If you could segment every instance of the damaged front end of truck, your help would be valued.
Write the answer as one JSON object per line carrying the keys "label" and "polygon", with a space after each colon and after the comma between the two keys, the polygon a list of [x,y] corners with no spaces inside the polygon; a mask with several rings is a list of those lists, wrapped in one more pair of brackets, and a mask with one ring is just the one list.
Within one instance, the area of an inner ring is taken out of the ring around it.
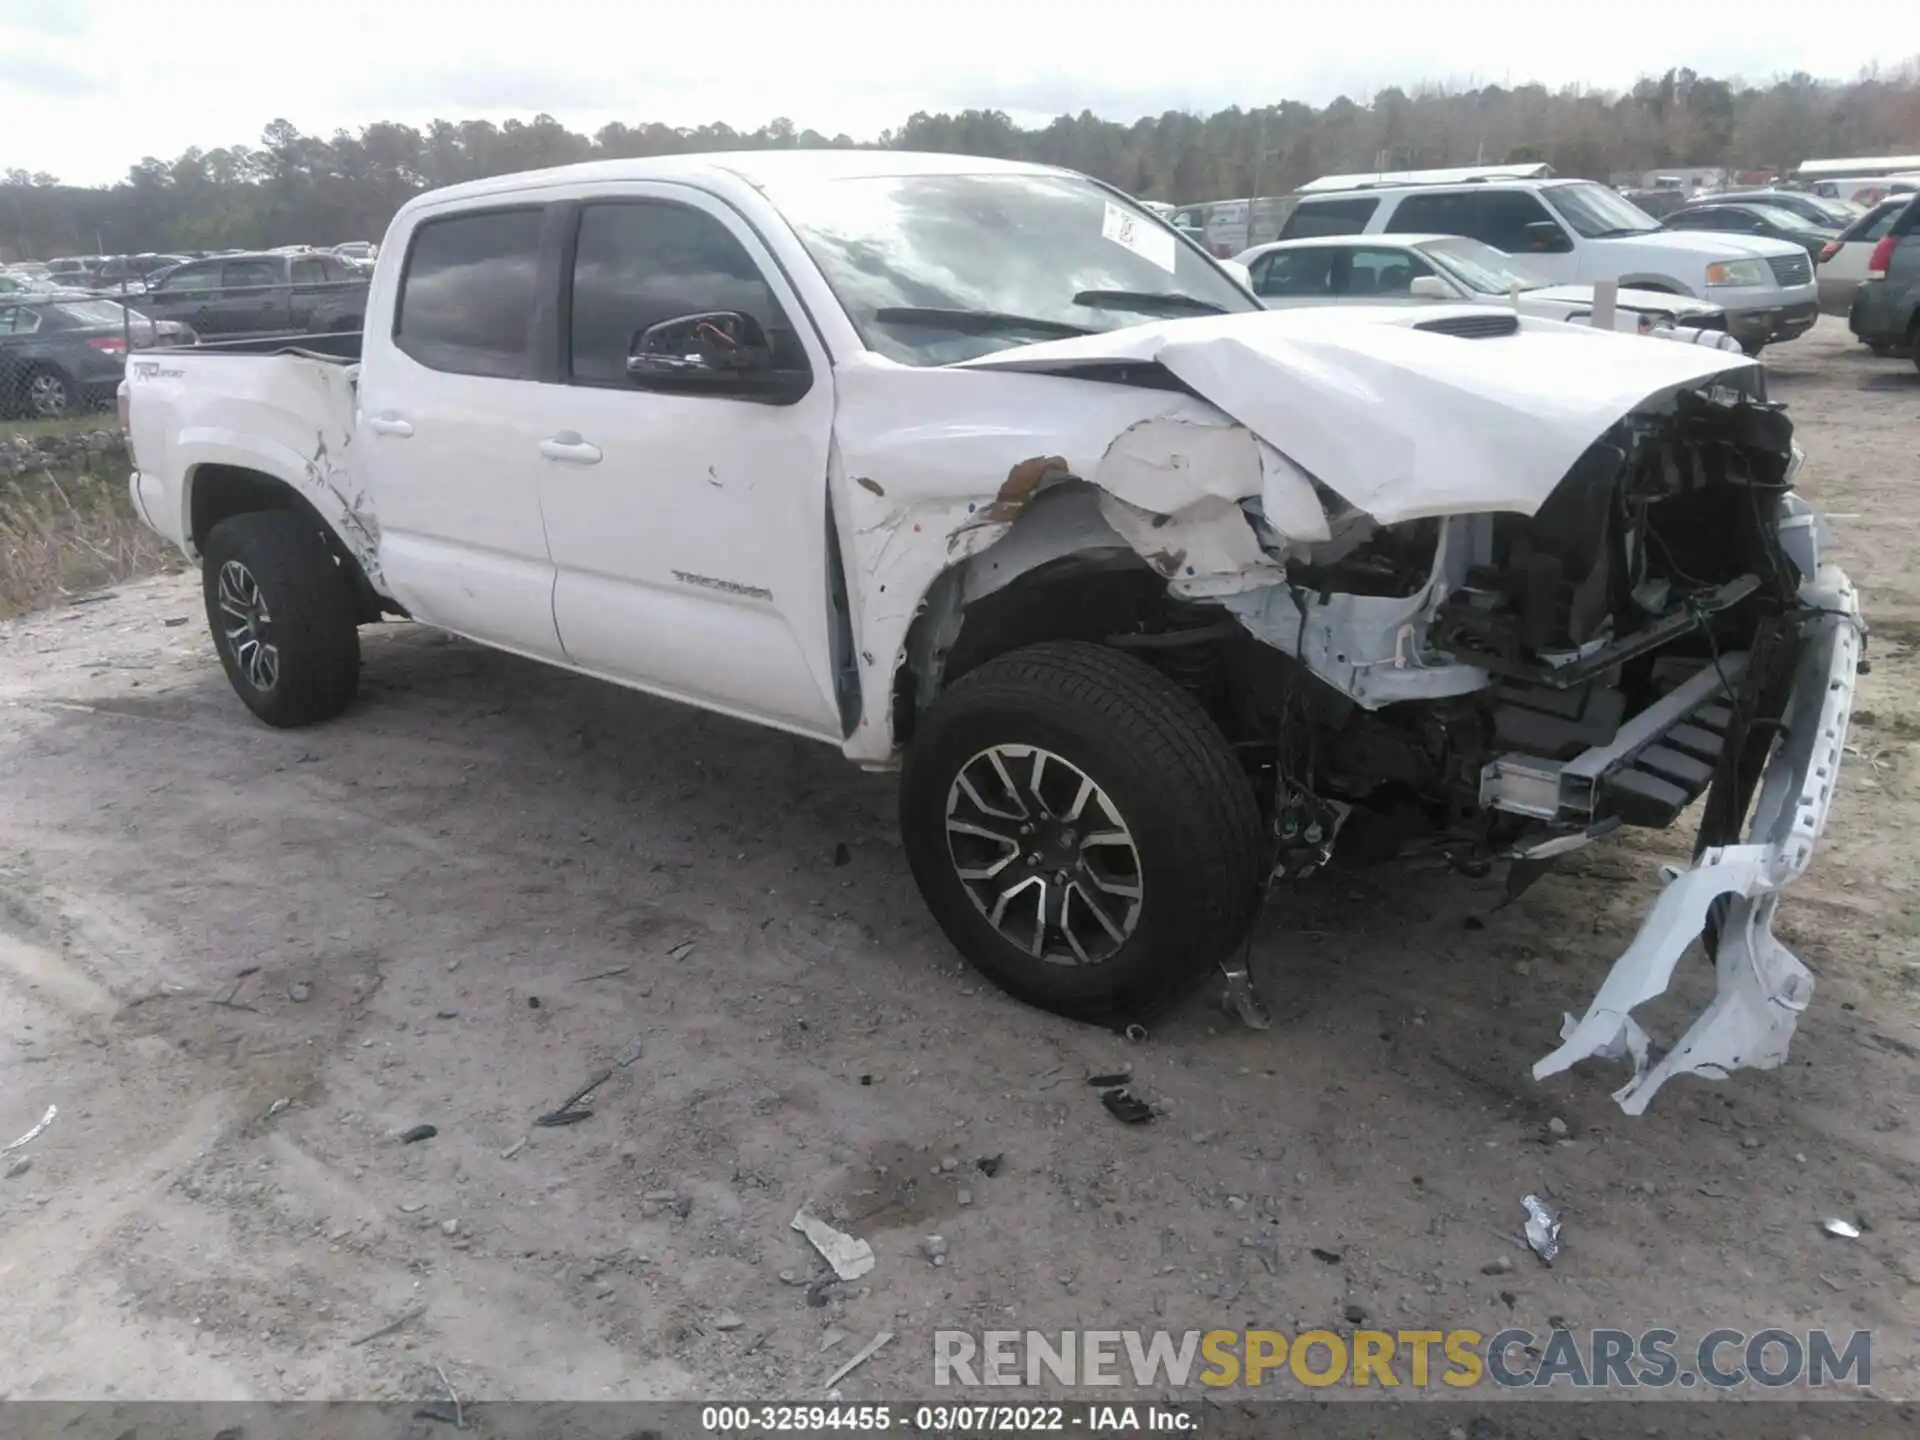
{"label": "damaged front end of truck", "polygon": [[[1850,582],[1826,557],[1826,527],[1792,491],[1801,460],[1788,419],[1745,359],[1478,312],[1413,316],[1180,325],[1022,348],[979,366],[1158,395],[1160,408],[1079,454],[1034,457],[992,499],[873,508],[852,539],[871,593],[924,596],[901,624],[900,725],[947,680],[1038,625],[1131,649],[1197,695],[1243,758],[1265,809],[1277,882],[1308,874],[1337,856],[1371,862],[1437,854],[1472,874],[1504,862],[1515,893],[1562,856],[1627,827],[1668,828],[1702,803],[1692,866],[1664,872],[1664,888],[1583,1015],[1570,1017],[1536,1079],[1590,1058],[1621,1059],[1632,1071],[1614,1098],[1637,1115],[1669,1077],[1778,1066],[1813,987],[1809,972],[1772,933],[1779,892],[1807,868],[1837,781],[1865,630]],[[1684,1034],[1662,1046],[1635,1020],[1697,938],[1717,971],[1716,997]],[[907,574],[930,528],[946,549],[942,578],[923,590]],[[849,430],[849,464],[886,466]]]}
{"label": "damaged front end of truck", "polygon": [[[1668,409],[1626,416],[1593,444],[1534,515],[1472,514],[1378,526],[1357,515],[1336,516],[1333,540],[1288,557],[1286,584],[1222,601],[1256,638],[1294,659],[1273,712],[1283,754],[1312,758],[1281,767],[1280,835],[1326,834],[1331,823],[1376,855],[1437,847],[1466,868],[1503,860],[1515,894],[1560,857],[1625,827],[1668,828],[1703,799],[1691,869],[1668,872],[1664,891],[1583,1016],[1569,1017],[1560,1046],[1534,1067],[1540,1079],[1594,1056],[1629,1061],[1633,1072],[1615,1099],[1637,1115],[1670,1076],[1778,1066],[1812,989],[1812,977],[1771,930],[1779,890],[1805,870],[1835,787],[1864,631],[1847,578],[1821,558],[1825,529],[1790,489],[1799,460],[1785,414],[1731,389],[1679,391]],[[1631,1012],[1666,989],[1683,952],[1699,937],[1718,972],[1716,1000],[1661,1054]]]}

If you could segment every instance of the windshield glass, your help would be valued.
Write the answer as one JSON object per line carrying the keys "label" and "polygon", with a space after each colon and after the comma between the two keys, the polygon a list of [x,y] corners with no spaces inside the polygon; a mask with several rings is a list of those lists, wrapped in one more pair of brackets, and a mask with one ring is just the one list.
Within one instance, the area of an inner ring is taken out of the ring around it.
{"label": "windshield glass", "polygon": [[1106,331],[1166,318],[1261,308],[1205,255],[1155,216],[1084,179],[1053,174],[990,174],[857,177],[782,187],[775,198],[870,349],[901,363],[918,366],[948,364],[1063,335]]}
{"label": "windshield glass", "polygon": [[1507,295],[1516,286],[1523,290],[1537,289],[1552,283],[1548,277],[1528,266],[1524,261],[1474,239],[1463,237],[1449,237],[1423,243],[1418,248],[1421,253],[1469,289],[1486,295]]}
{"label": "windshield glass", "polygon": [[1562,186],[1542,186],[1540,193],[1573,229],[1584,238],[1593,239],[1617,235],[1653,232],[1662,228],[1658,222],[1617,192],[1593,182],[1583,182]]}
{"label": "windshield glass", "polygon": [[65,303],[57,307],[62,315],[84,326],[117,326],[123,324],[121,307],[116,303],[104,301],[82,301]]}

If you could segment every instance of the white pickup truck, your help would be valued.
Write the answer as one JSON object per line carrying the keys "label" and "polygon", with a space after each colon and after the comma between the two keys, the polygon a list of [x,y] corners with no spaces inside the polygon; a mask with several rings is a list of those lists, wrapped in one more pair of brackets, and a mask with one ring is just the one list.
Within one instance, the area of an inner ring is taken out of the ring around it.
{"label": "white pickup truck", "polygon": [[[1863,635],[1852,590],[1791,483],[1800,457],[1747,357],[1464,307],[1266,312],[1235,271],[1111,188],[1060,170],[952,156],[788,151],[598,163],[469,183],[409,201],[381,244],[360,341],[182,350],[133,360],[124,393],[140,513],[201,566],[212,639],[240,699],[273,726],[330,720],[355,698],[359,625],[399,615],[514,653],[833,744],[862,766],[901,767],[900,822],[914,878],[952,943],[1008,991],[1062,1013],[1123,1023],[1219,967],[1258,1023],[1240,955],[1266,892],[1329,861],[1444,854],[1472,874],[1506,861],[1516,882],[1622,826],[1668,826],[1704,795],[1695,867],[1670,878],[1637,938],[1535,1074],[1601,1055],[1633,1062],[1620,1102],[1636,1113],[1671,1074],[1779,1064],[1812,979],[1770,931],[1777,892],[1806,868],[1834,790]],[[1704,932],[1719,997],[1672,1048],[1656,1053],[1632,1016]]]}

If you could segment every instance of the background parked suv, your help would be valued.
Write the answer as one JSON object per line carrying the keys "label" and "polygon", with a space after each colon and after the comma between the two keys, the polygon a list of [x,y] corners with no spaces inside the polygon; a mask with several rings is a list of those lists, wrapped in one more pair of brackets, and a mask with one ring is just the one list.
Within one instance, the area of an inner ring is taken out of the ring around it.
{"label": "background parked suv", "polygon": [[1877,242],[1868,262],[1867,279],[1856,293],[1850,314],[1850,325],[1855,335],[1880,353],[1909,353],[1920,366],[1920,198],[1910,201],[1884,237]]}
{"label": "background parked suv", "polygon": [[142,299],[142,309],[154,318],[185,321],[203,338],[282,333],[316,333],[358,330],[364,317],[368,277],[330,254],[316,252],[296,254],[241,254],[182,264],[160,276]]}
{"label": "background parked suv", "polygon": [[1519,256],[1557,284],[1614,280],[1623,286],[1686,295],[1718,303],[1727,313],[1729,330],[1749,353],[1806,332],[1818,317],[1812,258],[1803,247],[1758,237],[1670,231],[1613,190],[1589,181],[1548,179],[1423,185],[1384,184],[1303,197],[1289,216],[1279,238],[1288,239],[1338,234],[1415,233],[1465,235]]}

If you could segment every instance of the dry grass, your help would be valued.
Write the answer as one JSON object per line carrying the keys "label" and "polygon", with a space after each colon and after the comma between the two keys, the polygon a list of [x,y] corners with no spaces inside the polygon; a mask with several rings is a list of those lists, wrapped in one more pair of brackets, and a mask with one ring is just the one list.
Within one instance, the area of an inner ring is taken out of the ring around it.
{"label": "dry grass", "polygon": [[[127,490],[128,467],[122,459],[97,462],[96,468],[37,469],[15,477],[0,477],[0,618],[51,604],[76,594],[162,569],[178,558],[135,516]],[[81,432],[90,427],[82,420],[9,427],[7,435]],[[99,428],[99,417],[92,417],[92,428]]]}

